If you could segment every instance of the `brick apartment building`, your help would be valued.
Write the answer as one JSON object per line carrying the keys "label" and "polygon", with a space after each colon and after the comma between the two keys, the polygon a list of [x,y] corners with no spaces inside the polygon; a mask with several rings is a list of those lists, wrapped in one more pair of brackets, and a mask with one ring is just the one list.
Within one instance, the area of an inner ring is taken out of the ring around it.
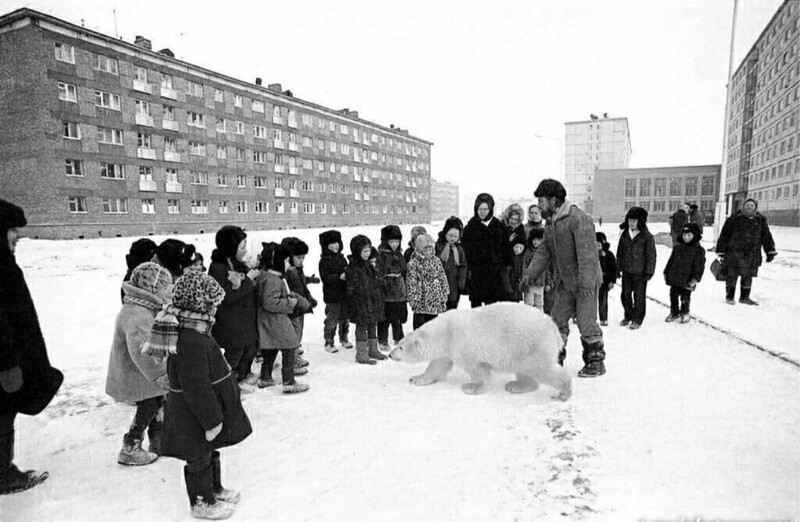
{"label": "brick apartment building", "polygon": [[134,45],[29,9],[21,9],[0,17],[0,196],[24,207],[29,220],[28,235],[41,238],[64,238],[212,232],[225,224],[237,224],[247,229],[297,228],[392,223],[431,222],[430,143],[394,126],[386,127],[359,118],[357,111],[330,109],[295,97],[277,83],[262,88],[259,78],[254,85],[176,59],[167,48],[154,53],[150,41],[138,36]]}
{"label": "brick apartment building", "polygon": [[459,216],[459,186],[448,182],[441,182],[431,179],[431,220],[436,221],[445,220],[452,216]]}

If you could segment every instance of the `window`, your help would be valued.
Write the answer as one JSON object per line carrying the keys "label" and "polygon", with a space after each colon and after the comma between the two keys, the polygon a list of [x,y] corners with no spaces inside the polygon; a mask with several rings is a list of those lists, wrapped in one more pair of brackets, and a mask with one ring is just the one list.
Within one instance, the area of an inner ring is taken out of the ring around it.
{"label": "window", "polygon": [[256,125],[252,125],[252,134],[254,138],[257,138],[266,139],[267,134],[267,130],[265,126]]}
{"label": "window", "polygon": [[139,176],[140,180],[145,181],[153,181],[153,168],[148,166],[139,166]]}
{"label": "window", "polygon": [[191,200],[191,214],[208,214],[208,200]]}
{"label": "window", "polygon": [[325,203],[319,203],[319,212],[323,214],[327,213],[327,204]]}
{"label": "window", "polygon": [[282,202],[275,202],[274,205],[275,213],[279,214],[283,214],[284,212],[284,203]]}
{"label": "window", "polygon": [[101,162],[100,165],[100,174],[101,178],[112,179],[125,179],[124,170],[122,164],[117,164]]}
{"label": "window", "polygon": [[150,116],[150,106],[148,102],[140,100],[136,100],[135,104],[135,108],[136,114],[140,114],[144,116]]}
{"label": "window", "polygon": [[54,43],[55,57],[56,60],[64,62],[73,64],[75,63],[74,48],[72,45],[63,44],[59,43]]}
{"label": "window", "polygon": [[243,105],[243,99],[242,95],[236,94],[234,96],[234,103],[235,107],[240,107],[240,109]]}
{"label": "window", "polygon": [[64,101],[73,102],[77,102],[77,89],[75,85],[69,84],[62,82],[58,82],[59,95],[59,99]]}
{"label": "window", "polygon": [[228,175],[224,173],[219,173],[218,176],[218,186],[225,187],[229,186],[228,185]]}
{"label": "window", "polygon": [[639,197],[649,197],[651,190],[651,179],[639,179]]}
{"label": "window", "polygon": [[147,84],[147,69],[143,67],[139,66],[134,66],[134,80],[142,82]]}
{"label": "window", "polygon": [[174,183],[178,183],[178,170],[169,168],[165,170],[165,181],[167,182]]}
{"label": "window", "polygon": [[274,119],[280,119],[281,117],[281,110],[280,106],[275,105],[272,109],[272,114]]}
{"label": "window", "polygon": [[225,146],[219,145],[218,145],[216,149],[216,155],[217,159],[227,159],[227,150]]}
{"label": "window", "polygon": [[679,200],[670,200],[669,203],[669,212],[676,212],[678,209],[680,202]]}
{"label": "window", "polygon": [[228,201],[221,200],[220,202],[219,200],[219,213],[222,214],[228,214],[229,210]]}
{"label": "window", "polygon": [[638,181],[634,178],[632,179],[625,179],[625,191],[624,193],[625,197],[636,197],[636,181]]}
{"label": "window", "polygon": [[101,91],[95,91],[95,105],[104,108],[115,110],[120,110],[121,106],[120,101],[120,96],[115,94],[110,93]]}
{"label": "window", "polygon": [[67,159],[65,162],[65,171],[67,176],[83,176],[82,169],[82,162],[78,160],[74,160]]}
{"label": "window", "polygon": [[186,85],[185,92],[187,95],[194,96],[202,99],[204,95],[203,90],[203,85],[187,80]]}
{"label": "window", "polygon": [[246,188],[246,177],[247,176],[239,174],[241,175],[237,175],[237,187],[242,188]]}
{"label": "window", "polygon": [[206,147],[205,143],[189,141],[189,147],[190,155],[201,156],[206,156]]}
{"label": "window", "polygon": [[664,212],[665,210],[665,201],[663,200],[657,200],[653,202],[653,212]]}
{"label": "window", "polygon": [[168,214],[179,214],[180,212],[180,200],[176,199],[169,199],[168,198],[167,203]]}
{"label": "window", "polygon": [[206,172],[198,171],[191,171],[190,173],[191,179],[190,183],[198,185],[208,185],[208,175]]}
{"label": "window", "polygon": [[214,98],[215,102],[224,102],[224,94],[222,90],[216,89],[214,91]]}
{"label": "window", "polygon": [[703,176],[702,179],[701,196],[713,196],[715,188],[715,180],[713,176]]}
{"label": "window", "polygon": [[349,131],[348,126],[344,124],[340,124],[340,133],[346,135],[350,132]]}
{"label": "window", "polygon": [[163,114],[162,119],[165,121],[175,121],[175,115],[174,108],[170,106],[163,106]]}
{"label": "window", "polygon": [[104,143],[118,145],[123,145],[123,131],[118,129],[114,129],[101,127],[98,127],[97,132],[97,138],[100,143]]}
{"label": "window", "polygon": [[261,188],[265,189],[268,188],[268,178],[263,176],[255,176],[253,182],[254,189],[255,188]]}
{"label": "window", "polygon": [[244,161],[245,159],[245,149],[241,148],[234,148],[234,159],[237,161]]}
{"label": "window", "polygon": [[237,204],[237,212],[240,213],[247,213],[248,209],[248,206],[247,201],[238,201]]}
{"label": "window", "polygon": [[264,102],[262,101],[257,100],[253,100],[251,106],[251,110],[255,112],[264,113]]}
{"label": "window", "polygon": [[255,213],[260,214],[264,214],[269,213],[269,207],[267,202],[263,201],[258,201],[254,203],[254,205]]}
{"label": "window", "polygon": [[112,74],[118,74],[118,64],[117,59],[104,56],[105,55],[97,55],[96,66],[94,67],[98,70]]}
{"label": "window", "polygon": [[141,199],[142,211],[143,214],[155,214],[155,199]]}
{"label": "window", "polygon": [[205,128],[205,124],[204,115],[202,114],[189,111],[187,114],[187,125],[200,128]]}
{"label": "window", "polygon": [[173,76],[168,74],[162,74],[161,87],[165,89],[169,89],[172,90],[173,88]]}
{"label": "window", "polygon": [[216,132],[219,133],[226,133],[226,127],[227,127],[225,119],[217,118],[216,121]]}
{"label": "window", "polygon": [[79,124],[75,122],[62,121],[62,136],[67,139],[71,139],[80,140],[81,138]]}
{"label": "window", "polygon": [[152,148],[151,145],[152,140],[150,134],[138,133],[137,136],[137,146],[140,148]]}
{"label": "window", "polygon": [[235,124],[235,133],[239,135],[243,135],[245,131],[245,127],[243,122],[236,121]]}
{"label": "window", "polygon": [[301,189],[304,191],[313,191],[314,189],[313,181],[307,180],[303,180],[301,183]]}
{"label": "window", "polygon": [[120,213],[127,213],[128,211],[126,198],[102,198],[103,213],[107,213],[115,214]]}
{"label": "window", "polygon": [[87,213],[86,199],[85,197],[77,196],[72,196],[68,198],[69,213]]}
{"label": "window", "polygon": [[[664,197],[666,194],[665,189],[666,191],[666,178],[656,178],[654,181],[654,197]],[[655,212],[655,206],[654,209]]]}
{"label": "window", "polygon": [[692,197],[697,196],[697,178],[691,177],[693,178],[686,178],[685,183],[685,195],[688,197]]}
{"label": "window", "polygon": [[671,177],[669,181],[669,193],[670,197],[680,197],[682,194],[682,178],[676,177]]}
{"label": "window", "polygon": [[298,206],[297,202],[290,202],[289,205],[290,209],[290,213],[295,214],[299,213],[298,212]]}
{"label": "window", "polygon": [[259,163],[263,164],[267,163],[267,154],[266,152],[254,150],[253,153],[253,160],[255,163]]}
{"label": "window", "polygon": [[283,187],[283,178],[276,178],[275,181],[275,188],[282,189]]}
{"label": "window", "polygon": [[165,137],[164,139],[165,147],[165,151],[177,153],[177,140],[174,138],[169,137]]}

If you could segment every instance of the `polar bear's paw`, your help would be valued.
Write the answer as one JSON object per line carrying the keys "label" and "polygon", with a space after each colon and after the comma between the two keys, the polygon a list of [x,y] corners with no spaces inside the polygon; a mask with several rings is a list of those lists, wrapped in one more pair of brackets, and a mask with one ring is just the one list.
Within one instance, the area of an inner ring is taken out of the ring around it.
{"label": "polar bear's paw", "polygon": [[521,375],[517,375],[518,380],[507,382],[505,388],[508,392],[517,394],[518,393],[526,393],[535,391],[538,387],[538,383],[529,377]]}
{"label": "polar bear's paw", "polygon": [[409,381],[412,384],[418,386],[424,386],[433,384],[439,380],[430,376],[426,373],[422,373],[424,374],[417,375],[410,378]]}
{"label": "polar bear's paw", "polygon": [[472,395],[477,395],[481,394],[485,392],[485,382],[471,382],[463,385],[461,389],[465,394]]}

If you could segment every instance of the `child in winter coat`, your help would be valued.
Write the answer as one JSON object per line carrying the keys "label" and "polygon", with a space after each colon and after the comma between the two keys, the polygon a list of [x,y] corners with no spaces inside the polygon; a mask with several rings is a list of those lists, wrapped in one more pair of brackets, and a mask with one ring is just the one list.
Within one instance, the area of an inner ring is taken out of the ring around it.
{"label": "child in winter coat", "polygon": [[644,208],[635,206],[628,210],[625,221],[619,226],[622,231],[620,236],[617,251],[617,267],[622,277],[621,299],[624,309],[624,317],[620,324],[634,330],[640,328],[646,313],[646,292],[647,284],[654,274],[656,263],[656,250],[654,238],[647,228],[646,224],[648,213]]}
{"label": "child in winter coat", "polygon": [[[134,269],[141,264],[152,260],[156,253],[157,245],[151,240],[147,238],[142,238],[132,242],[129,252],[126,256],[127,271],[123,279],[123,283],[129,281]],[[124,305],[125,292],[121,288],[121,297]]]}
{"label": "child in winter coat", "polygon": [[520,302],[524,296],[520,284],[522,277],[527,266],[532,258],[532,252],[527,248],[526,239],[521,231],[514,235],[511,241],[512,255],[512,264],[508,273],[510,292],[506,297],[506,301],[515,302]]}
{"label": "child in winter coat", "polygon": [[348,318],[356,325],[356,363],[373,365],[386,358],[378,349],[377,325],[384,320],[384,308],[385,304],[382,279],[379,272],[370,261],[373,249],[370,241],[366,236],[358,235],[353,237],[350,243],[351,254],[346,272]]}
{"label": "child in winter coat", "polygon": [[[170,300],[173,287],[171,273],[156,263],[146,262],[135,267],[128,281],[123,283],[124,303],[116,319],[115,330],[110,354],[106,386],[106,393],[118,401],[136,402],[136,413],[128,431],[123,438],[123,446],[118,456],[118,463],[131,466],[146,465],[156,460],[161,452],[161,446],[164,397],[166,393],[166,360],[157,361],[141,352],[142,345],[147,337],[158,312]],[[145,451],[141,445],[146,430],[150,439],[149,451]]]}
{"label": "child in winter coat", "polygon": [[673,249],[664,271],[666,284],[670,286],[670,313],[666,319],[666,323],[678,320],[682,323],[688,323],[690,319],[690,305],[691,293],[701,279],[705,266],[705,250],[699,243],[702,236],[700,226],[695,223],[686,223],[681,229],[677,244]]}
{"label": "child in winter coat", "polygon": [[419,235],[427,233],[426,228],[422,226],[415,226],[411,228],[410,236],[410,240],[408,244],[408,248],[404,251],[403,255],[407,265],[410,261],[416,246],[416,239]]}
{"label": "child in winter coat", "polygon": [[446,310],[457,309],[461,294],[466,292],[467,263],[465,254],[460,242],[463,226],[462,222],[457,216],[452,216],[446,220],[443,228],[439,233],[439,237],[435,246],[435,254],[441,260],[447,278],[449,289],[446,305]]}
{"label": "child in winter coat", "polygon": [[295,381],[295,375],[299,373],[295,367],[296,352],[300,343],[289,316],[295,309],[300,299],[296,294],[291,293],[285,278],[285,274],[291,252],[284,246],[274,243],[263,243],[263,248],[259,261],[262,272],[255,280],[258,308],[257,312],[258,320],[259,344],[263,357],[261,368],[261,376],[258,385],[262,389],[276,384],[272,377],[272,370],[279,350],[282,356],[282,371],[283,393],[300,393],[309,390],[309,385]]}
{"label": "child in winter coat", "polygon": [[171,304],[159,313],[142,350],[149,355],[162,357],[168,354],[167,369],[169,392],[165,407],[162,454],[186,461],[184,474],[192,515],[197,518],[222,519],[232,516],[241,495],[222,486],[219,448],[238,444],[252,433],[251,424],[241,404],[239,389],[235,378],[211,332],[217,307],[224,299],[224,291],[212,277],[195,270],[189,270],[176,281]]}
{"label": "child in winter coat", "polygon": [[607,241],[604,232],[596,232],[596,239],[600,264],[603,275],[603,281],[598,291],[598,313],[601,326],[607,326],[608,322],[608,293],[613,287],[617,279],[617,271],[616,260],[614,256],[610,251],[610,245]]}
{"label": "child in winter coat", "polygon": [[381,242],[378,248],[377,268],[383,280],[385,295],[384,320],[378,323],[378,337],[379,347],[384,351],[389,351],[388,338],[390,324],[392,329],[394,343],[397,343],[404,338],[403,325],[407,320],[407,295],[405,279],[407,266],[400,247],[402,239],[402,233],[397,225],[388,225],[381,230]]}
{"label": "child in winter coat", "polygon": [[[319,283],[320,279],[313,275],[309,277],[305,276],[303,269],[305,256],[308,254],[309,248],[305,242],[295,237],[284,238],[281,244],[289,249],[290,254],[286,274],[286,278],[289,289],[298,299],[298,304],[289,316],[301,347],[303,335],[305,314],[313,313],[313,308],[317,306],[317,302],[312,296],[307,285]],[[306,368],[310,363],[302,357],[302,348],[298,348],[295,364],[295,368]]]}
{"label": "child in winter coat", "polygon": [[[525,304],[539,309],[544,311],[544,301],[545,292],[549,290],[552,285],[550,270],[545,270],[538,278],[530,283],[527,288],[522,287],[523,295],[523,300]],[[532,228],[528,234],[528,239],[527,248],[523,260],[525,270],[530,263],[536,250],[541,247],[544,240],[544,228]]]}
{"label": "child in winter coat", "polygon": [[446,275],[441,260],[434,255],[434,242],[430,234],[423,234],[417,237],[415,249],[408,267],[407,281],[409,302],[414,313],[413,318],[413,326],[415,330],[427,322],[433,320],[437,315],[446,311],[446,303],[450,290]]}
{"label": "child in winter coat", "polygon": [[349,324],[347,310],[345,272],[348,263],[343,252],[343,244],[340,232],[336,230],[328,230],[319,235],[322,253],[319,263],[319,271],[323,287],[323,299],[325,303],[324,338],[326,351],[330,353],[339,352],[334,343],[334,337],[338,326],[340,343],[343,348],[352,349],[354,345],[348,340]]}

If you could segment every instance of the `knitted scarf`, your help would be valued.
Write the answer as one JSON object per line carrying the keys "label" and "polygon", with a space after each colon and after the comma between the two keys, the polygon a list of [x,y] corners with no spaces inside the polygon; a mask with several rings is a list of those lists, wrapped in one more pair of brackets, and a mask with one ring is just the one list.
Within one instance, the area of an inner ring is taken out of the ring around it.
{"label": "knitted scarf", "polygon": [[175,354],[177,350],[178,335],[180,328],[188,328],[205,335],[210,335],[211,329],[215,321],[214,316],[205,313],[193,312],[177,308],[171,304],[165,306],[157,315],[149,333],[142,347],[142,353],[160,360],[171,354]]}
{"label": "knitted scarf", "polygon": [[449,243],[446,243],[441,252],[439,256],[441,260],[446,264],[449,259],[451,249],[452,250],[454,259],[456,265],[459,265],[459,257],[458,250],[456,246]]}
{"label": "knitted scarf", "polygon": [[126,294],[123,298],[123,303],[127,303],[134,304],[141,306],[148,309],[158,311],[162,309],[162,305],[147,299],[131,296]]}

